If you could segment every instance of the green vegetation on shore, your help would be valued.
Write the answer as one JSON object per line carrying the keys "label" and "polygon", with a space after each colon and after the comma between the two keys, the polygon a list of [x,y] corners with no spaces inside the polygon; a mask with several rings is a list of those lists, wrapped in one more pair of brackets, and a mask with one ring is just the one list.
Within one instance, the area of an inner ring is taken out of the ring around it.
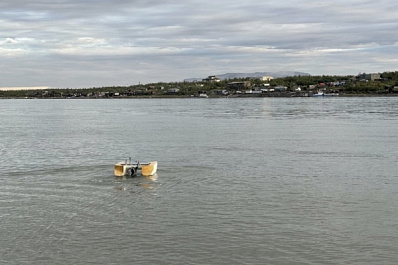
{"label": "green vegetation on shore", "polygon": [[[353,76],[330,76],[326,75],[318,76],[293,76],[273,79],[268,81],[263,81],[259,79],[251,78],[224,80],[217,82],[174,82],[164,83],[164,82],[126,86],[101,87],[73,89],[65,88],[58,88],[42,90],[22,90],[0,91],[0,98],[54,98],[87,97],[91,98],[106,97],[188,97],[197,96],[201,93],[216,97],[218,96],[233,95],[240,96],[243,90],[258,90],[265,87],[271,88],[278,87],[284,87],[286,90],[281,93],[273,93],[277,96],[289,96],[293,93],[300,91],[301,96],[321,90],[327,93],[338,93],[343,96],[366,95],[398,95],[398,71],[393,72],[385,72],[380,74],[380,78],[376,80],[361,80]],[[241,87],[230,87],[232,82],[246,84]],[[272,96],[272,93],[267,93],[267,96]]]}

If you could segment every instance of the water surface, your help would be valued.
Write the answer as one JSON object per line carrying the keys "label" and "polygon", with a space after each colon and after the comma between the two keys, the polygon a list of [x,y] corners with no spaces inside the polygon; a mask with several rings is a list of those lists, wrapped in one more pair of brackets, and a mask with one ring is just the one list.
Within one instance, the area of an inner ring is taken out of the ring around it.
{"label": "water surface", "polygon": [[[214,99],[0,100],[0,147],[1,153],[0,174],[0,263],[7,264],[395,264],[398,259],[398,192],[398,142],[395,135],[398,130],[398,98],[269,98],[253,99]],[[129,157],[142,161],[158,160],[158,174],[152,178],[117,178],[113,176],[113,164]]]}

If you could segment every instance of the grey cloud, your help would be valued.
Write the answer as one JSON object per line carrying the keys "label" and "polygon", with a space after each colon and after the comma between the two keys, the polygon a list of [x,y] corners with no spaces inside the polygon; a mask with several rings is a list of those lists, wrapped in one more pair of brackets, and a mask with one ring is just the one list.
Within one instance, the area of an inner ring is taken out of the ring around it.
{"label": "grey cloud", "polygon": [[[121,83],[164,81],[177,81],[188,77],[235,71],[239,72],[285,70],[307,71],[312,74],[347,74],[360,72],[394,70],[397,61],[391,60],[391,54],[396,54],[398,41],[395,32],[398,25],[398,5],[393,0],[371,1],[284,1],[202,1],[198,0],[176,1],[87,0],[73,1],[69,0],[43,1],[14,0],[0,3],[0,59],[9,61],[8,66],[0,69],[8,73],[7,78],[0,78],[0,86],[10,86],[21,83],[62,87],[67,86],[77,87],[84,86],[117,85]],[[24,81],[10,73],[9,69],[13,69],[25,77]]]}

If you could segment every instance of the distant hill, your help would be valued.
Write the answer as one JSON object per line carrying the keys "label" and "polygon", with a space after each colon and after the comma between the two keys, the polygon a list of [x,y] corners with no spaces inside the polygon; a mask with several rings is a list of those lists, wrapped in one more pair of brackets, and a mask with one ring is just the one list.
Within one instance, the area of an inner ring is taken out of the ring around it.
{"label": "distant hill", "polygon": [[[229,73],[217,75],[214,75],[221,80],[225,80],[237,78],[257,78],[265,76],[271,76],[274,78],[280,78],[290,76],[310,76],[310,74],[302,72],[292,71],[280,71],[276,72],[264,72],[244,73]],[[184,81],[189,82],[200,81],[207,77],[202,77],[204,78],[189,78],[184,80]]]}

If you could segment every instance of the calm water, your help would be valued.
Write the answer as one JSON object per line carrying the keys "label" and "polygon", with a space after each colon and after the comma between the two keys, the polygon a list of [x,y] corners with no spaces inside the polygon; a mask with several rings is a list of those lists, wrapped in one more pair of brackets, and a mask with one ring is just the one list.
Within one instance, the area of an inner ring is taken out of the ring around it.
{"label": "calm water", "polygon": [[[275,98],[260,99],[148,99],[94,100],[0,100],[0,218],[0,264],[398,264],[398,98]],[[156,177],[117,178],[113,176],[113,164],[129,157],[142,161],[158,160],[159,169]]]}

